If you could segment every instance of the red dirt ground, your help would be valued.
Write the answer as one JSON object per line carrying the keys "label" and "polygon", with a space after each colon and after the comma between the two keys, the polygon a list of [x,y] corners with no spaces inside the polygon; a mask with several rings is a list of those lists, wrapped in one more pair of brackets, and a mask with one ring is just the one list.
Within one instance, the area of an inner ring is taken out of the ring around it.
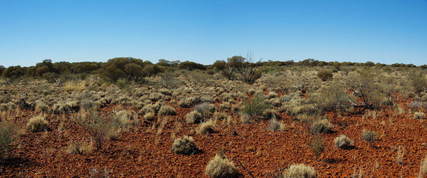
{"label": "red dirt ground", "polygon": [[[88,135],[72,121],[73,116],[47,116],[50,123],[51,131],[40,133],[24,132],[19,138],[19,143],[13,152],[12,157],[0,165],[0,172],[2,177],[16,176],[33,177],[51,176],[66,177],[88,177],[93,170],[105,170],[113,177],[205,177],[204,170],[209,160],[220,150],[224,150],[227,157],[232,160],[246,178],[252,173],[255,177],[272,177],[283,169],[294,163],[303,163],[314,167],[318,173],[319,177],[348,177],[361,169],[364,175],[370,177],[416,177],[419,171],[420,161],[427,155],[427,120],[413,120],[411,114],[401,115],[396,115],[389,111],[380,112],[377,118],[363,119],[361,115],[340,117],[330,114],[330,118],[335,127],[335,133],[321,135],[325,139],[326,149],[320,158],[316,158],[307,144],[312,137],[304,123],[295,121],[290,116],[282,116],[284,122],[288,128],[286,131],[274,132],[267,130],[268,121],[246,124],[237,123],[229,125],[219,124],[217,132],[210,135],[196,135],[194,131],[195,125],[185,123],[184,115],[192,109],[177,109],[179,115],[169,118],[161,133],[146,124],[140,125],[132,131],[125,132],[116,140],[108,141],[100,151],[85,155],[67,154],[64,150],[71,141],[82,140],[89,140]],[[199,154],[188,156],[171,153],[172,135],[180,136],[188,134],[193,136],[197,145],[203,152]],[[353,139],[356,148],[348,150],[337,149],[333,143],[333,139],[342,133]],[[370,145],[361,139],[361,133],[363,129],[374,130],[380,134],[380,140]],[[403,146],[406,150],[402,166],[396,162],[397,146]],[[17,123],[23,127],[33,113],[23,112],[17,118]],[[63,130],[59,129],[60,119],[64,123]]]}

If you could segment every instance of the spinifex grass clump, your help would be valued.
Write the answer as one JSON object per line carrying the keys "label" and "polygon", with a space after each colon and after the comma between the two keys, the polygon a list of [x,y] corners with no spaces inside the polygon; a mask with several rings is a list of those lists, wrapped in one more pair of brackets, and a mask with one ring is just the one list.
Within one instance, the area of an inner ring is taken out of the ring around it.
{"label": "spinifex grass clump", "polygon": [[32,132],[39,132],[46,131],[49,129],[48,125],[48,121],[42,115],[31,118],[27,123],[27,130],[31,131]]}
{"label": "spinifex grass clump", "polygon": [[303,164],[293,164],[287,169],[283,172],[281,178],[316,178],[317,176],[317,174],[314,168],[310,166],[307,166]]}
{"label": "spinifex grass clump", "polygon": [[363,130],[362,133],[362,139],[367,142],[370,143],[372,143],[378,140],[378,134],[376,132],[368,130]]}
{"label": "spinifex grass clump", "polygon": [[337,137],[334,140],[334,142],[337,148],[346,149],[351,149],[353,146],[353,141],[350,139],[345,135],[341,135]]}
{"label": "spinifex grass clump", "polygon": [[260,118],[265,110],[271,107],[270,106],[267,102],[266,104],[265,98],[261,95],[256,95],[256,96],[247,100],[243,103],[242,113],[243,113],[249,116],[251,119],[256,120]]}
{"label": "spinifex grass clump", "polygon": [[11,144],[12,144],[15,138],[16,130],[14,125],[8,122],[4,121],[0,122],[0,159],[6,158],[9,155],[10,151],[12,148]]}
{"label": "spinifex grass clump", "polygon": [[200,151],[196,145],[193,138],[189,136],[183,136],[183,137],[175,139],[172,145],[172,152],[176,153],[177,154],[190,155],[199,153]]}
{"label": "spinifex grass clump", "polygon": [[236,167],[233,162],[228,159],[227,159],[223,153],[217,153],[213,159],[209,161],[207,166],[205,170],[205,174],[212,178],[235,178],[240,177],[240,173]]}
{"label": "spinifex grass clump", "polygon": [[96,150],[100,150],[105,141],[109,139],[117,137],[120,132],[120,124],[116,121],[112,119],[106,118],[105,119],[101,117],[98,113],[94,112],[91,113],[83,114],[78,118],[76,122],[86,130],[90,135],[95,144],[95,148]]}

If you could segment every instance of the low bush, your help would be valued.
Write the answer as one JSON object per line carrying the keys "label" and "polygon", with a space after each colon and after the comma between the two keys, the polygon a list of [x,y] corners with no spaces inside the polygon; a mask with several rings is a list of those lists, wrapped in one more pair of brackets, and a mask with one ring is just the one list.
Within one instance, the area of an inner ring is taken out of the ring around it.
{"label": "low bush", "polygon": [[112,119],[104,119],[99,116],[97,112],[93,112],[83,115],[83,114],[79,117],[81,118],[76,119],[76,122],[88,132],[95,144],[95,148],[96,150],[100,150],[106,140],[111,139],[117,137],[120,132],[120,128],[119,130],[117,123]]}
{"label": "low bush", "polygon": [[72,154],[86,154],[91,153],[94,149],[92,144],[90,143],[77,142],[73,142],[69,144],[66,150],[67,153]]}
{"label": "low bush", "polygon": [[27,71],[24,67],[18,66],[13,66],[6,68],[3,72],[2,74],[4,78],[13,79],[11,80],[16,79],[23,77],[27,72]]}
{"label": "low bush", "polygon": [[201,123],[197,128],[196,132],[199,134],[205,135],[208,134],[215,132],[216,121],[215,121],[211,119],[206,122]]}
{"label": "low bush", "polygon": [[151,64],[144,62],[140,59],[132,58],[115,58],[108,60],[101,68],[100,72],[101,76],[110,81],[115,82],[119,80],[119,79],[123,79],[129,81],[140,82],[144,82],[144,77],[154,74],[160,71]]}
{"label": "low bush", "polygon": [[182,136],[184,137],[175,139],[172,145],[172,152],[179,154],[190,155],[199,153],[200,151],[199,149],[194,142],[194,140],[192,137],[188,136]]}
{"label": "low bush", "polygon": [[380,108],[387,99],[386,94],[383,90],[385,89],[374,80],[376,76],[374,72],[367,70],[363,71],[350,76],[350,81],[349,79],[348,84],[353,91],[354,91],[353,94],[361,99],[361,106],[368,109],[376,109]]}
{"label": "low bush", "polygon": [[270,108],[270,106],[266,103],[265,99],[262,95],[258,95],[254,97],[246,100],[243,104],[243,108],[241,109],[242,113],[249,115],[252,119],[258,119],[263,113],[266,109]]}
{"label": "low bush", "polygon": [[427,90],[427,79],[425,74],[421,72],[412,72],[409,76],[410,81],[415,92],[419,94],[420,93]]}
{"label": "low bush", "polygon": [[213,68],[218,71],[224,70],[226,66],[226,62],[224,61],[215,61],[212,65]]}
{"label": "low bush", "polygon": [[331,133],[334,126],[333,126],[328,119],[321,119],[314,121],[311,125],[310,130],[312,134],[329,133]]}
{"label": "low bush", "polygon": [[350,139],[345,135],[341,135],[339,136],[334,139],[334,143],[337,148],[345,149],[349,149],[353,147],[353,141]]}
{"label": "low bush", "polygon": [[420,120],[421,119],[425,119],[426,118],[424,113],[422,112],[415,112],[414,115],[414,119]]}
{"label": "low bush", "polygon": [[311,139],[309,145],[311,149],[316,156],[317,157],[318,157],[324,152],[325,148],[325,146],[323,138],[320,136],[315,136],[315,137]]}
{"label": "low bush", "polygon": [[47,120],[44,119],[46,118],[41,115],[38,116],[34,117],[30,119],[27,123],[26,127],[27,129],[28,130],[32,132],[38,132],[47,131],[49,128],[49,124]]}
{"label": "low bush", "polygon": [[329,70],[320,70],[319,72],[318,70],[317,76],[323,81],[327,81],[332,80],[333,76],[333,72]]}
{"label": "low bush", "polygon": [[113,120],[118,123],[118,127],[125,129],[127,129],[137,124],[138,122],[136,113],[132,112],[134,111],[126,110],[120,110],[122,111],[115,112],[113,116]]}
{"label": "low bush", "polygon": [[159,113],[157,113],[161,116],[176,115],[176,111],[174,107],[168,105],[164,105],[159,109]]}
{"label": "low bush", "polygon": [[205,174],[212,178],[237,178],[241,176],[241,174],[232,161],[231,161],[225,157],[226,156],[220,153],[219,153],[217,154],[216,154],[214,158],[208,162],[208,163],[205,170]]}
{"label": "low bush", "polygon": [[314,168],[310,166],[307,166],[303,164],[293,164],[287,169],[283,171],[281,178],[316,178],[317,176],[317,174]]}
{"label": "low bush", "polygon": [[189,98],[185,98],[179,101],[178,104],[181,107],[185,108],[189,108],[195,106],[195,105],[200,103],[201,102],[200,97],[187,97]]}
{"label": "low bush", "polygon": [[181,69],[192,70],[196,70],[196,69],[200,70],[204,70],[207,68],[203,65],[198,63],[187,61],[183,62],[182,62],[178,64],[178,67]]}
{"label": "low bush", "polygon": [[245,67],[245,69],[244,67],[240,73],[240,80],[246,83],[251,84],[255,83],[256,80],[262,77],[262,73],[258,71],[255,67]]}
{"label": "low bush", "polygon": [[3,159],[9,156],[9,154],[12,149],[12,143],[14,142],[16,133],[16,129],[14,125],[10,123],[5,121],[1,121],[0,124],[0,159]]}
{"label": "low bush", "polygon": [[186,113],[185,119],[186,117],[186,122],[191,124],[195,124],[200,123],[204,120],[204,117],[197,111],[193,111],[191,112],[187,114]]}
{"label": "low bush", "polygon": [[367,142],[371,143],[377,141],[378,139],[378,134],[376,132],[367,130],[363,130],[362,133],[362,139]]}
{"label": "low bush", "polygon": [[210,117],[215,111],[216,109],[214,104],[205,103],[201,103],[201,104],[196,105],[194,109],[201,114],[202,114],[203,117],[206,118]]}
{"label": "low bush", "polygon": [[286,129],[285,124],[281,122],[276,119],[271,119],[268,127],[268,130],[275,131],[282,131]]}
{"label": "low bush", "polygon": [[151,112],[147,112],[149,113],[144,114],[144,116],[143,116],[146,121],[150,121],[150,122],[155,120],[155,113]]}
{"label": "low bush", "polygon": [[312,96],[313,101],[318,107],[322,112],[334,111],[341,112],[345,112],[349,111],[352,107],[352,104],[355,103],[353,98],[349,96],[346,92],[344,87],[338,83],[334,83],[329,86],[325,86],[321,88],[317,94]]}
{"label": "low bush", "polygon": [[73,81],[68,81],[64,83],[63,88],[66,91],[70,92],[77,91],[81,92],[82,91],[86,88],[86,83],[85,81],[81,81],[71,80]]}

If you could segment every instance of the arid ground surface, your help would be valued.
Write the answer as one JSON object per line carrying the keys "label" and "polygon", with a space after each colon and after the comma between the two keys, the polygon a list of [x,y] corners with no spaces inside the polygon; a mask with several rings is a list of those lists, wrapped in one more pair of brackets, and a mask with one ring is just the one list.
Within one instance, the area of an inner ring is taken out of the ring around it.
{"label": "arid ground surface", "polygon": [[[205,172],[208,162],[221,151],[244,177],[279,177],[292,164],[303,164],[314,168],[318,177],[419,177],[421,162],[427,154],[427,121],[425,116],[427,97],[425,92],[415,91],[408,78],[410,71],[374,71],[365,78],[361,72],[349,70],[345,72],[337,71],[328,79],[322,81],[316,73],[322,69],[314,68],[305,69],[298,68],[277,73],[266,73],[254,83],[249,84],[236,80],[228,80],[220,75],[197,71],[181,71],[166,76],[148,78],[145,84],[118,84],[104,83],[99,77],[91,77],[81,80],[52,83],[42,80],[7,82],[1,84],[1,120],[14,124],[16,133],[9,152],[0,163],[0,173],[1,177],[42,177],[46,176],[67,177],[107,176],[116,177],[208,177]],[[198,153],[186,155],[172,151],[174,141],[184,136],[191,136],[199,149]],[[351,148],[337,146],[336,138],[342,134],[351,139]],[[319,138],[324,145],[317,155],[312,143],[315,138]],[[361,136],[364,130],[375,132],[375,139],[370,142]],[[100,118],[102,122],[95,129],[104,135],[97,137],[90,122],[97,123],[96,118]],[[316,131],[314,127],[320,121],[327,124],[321,126],[330,130]],[[41,118],[41,126],[34,127],[33,118]],[[210,123],[208,130],[199,131],[205,123]],[[200,122],[195,121],[194,111],[200,114]],[[72,146],[87,144],[79,149]]]}

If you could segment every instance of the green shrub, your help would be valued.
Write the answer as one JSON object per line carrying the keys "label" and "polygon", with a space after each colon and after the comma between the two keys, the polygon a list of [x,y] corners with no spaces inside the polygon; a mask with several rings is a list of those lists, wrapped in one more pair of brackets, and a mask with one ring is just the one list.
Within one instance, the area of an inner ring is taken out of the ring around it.
{"label": "green shrub", "polygon": [[261,72],[257,71],[258,70],[254,67],[246,67],[242,69],[241,68],[240,76],[240,80],[246,83],[251,84],[255,83],[256,80],[260,78],[261,78],[262,74]]}
{"label": "green shrub", "polygon": [[147,68],[146,64],[147,65],[151,65],[152,64],[147,64],[142,61],[143,60],[132,58],[113,58],[103,65],[100,72],[101,76],[102,76],[108,80],[115,82],[120,79],[124,79],[129,81],[142,82],[144,81],[144,77],[149,75],[151,73],[157,71],[148,71],[153,69]]}
{"label": "green shrub", "polygon": [[329,70],[320,70],[319,72],[318,70],[317,76],[323,81],[327,81],[332,80],[333,76],[333,72]]}
{"label": "green shrub", "polygon": [[188,136],[182,136],[184,137],[175,139],[172,145],[172,152],[179,154],[190,155],[199,153],[200,151],[194,142],[194,140],[192,137]]}
{"label": "green shrub", "polygon": [[118,126],[114,120],[110,119],[104,119],[99,116],[97,112],[92,112],[85,115],[79,116],[81,117],[76,120],[77,123],[87,131],[92,138],[95,143],[95,148],[96,150],[100,150],[105,141],[109,139],[117,137],[119,133],[119,131]]}
{"label": "green shrub", "polygon": [[203,65],[198,63],[187,61],[179,63],[178,67],[181,69],[192,70],[198,69],[200,70],[204,70],[207,68]]}
{"label": "green shrub", "polygon": [[4,70],[2,76],[3,74],[3,77],[10,79],[17,79],[24,76],[27,72],[28,71],[24,68],[20,66],[11,66]]}
{"label": "green shrub", "polygon": [[9,154],[12,148],[12,144],[15,138],[16,130],[15,126],[9,122],[3,121],[1,122],[0,123],[0,159],[6,158]]}
{"label": "green shrub", "polygon": [[318,95],[313,95],[312,98],[313,102],[317,105],[320,110],[324,112],[333,111],[338,111],[343,112],[348,111],[353,107],[354,99],[347,94],[344,87],[338,83],[334,83],[333,85],[327,86],[322,87],[317,94]]}
{"label": "green shrub", "polygon": [[385,89],[374,80],[376,76],[374,72],[368,70],[364,70],[352,76],[348,82],[354,92],[354,95],[360,98],[362,103],[362,107],[369,109],[378,109],[384,102],[387,99],[384,90]]}
{"label": "green shrub", "polygon": [[170,89],[174,89],[178,88],[184,84],[180,79],[178,79],[176,74],[171,72],[165,72],[161,74],[160,75],[160,79],[161,77],[160,84],[162,87]]}
{"label": "green shrub", "polygon": [[48,122],[43,116],[40,115],[32,118],[28,121],[26,126],[28,131],[34,132],[38,132],[47,131],[49,129]]}
{"label": "green shrub", "polygon": [[421,72],[412,72],[409,77],[411,83],[416,93],[420,93],[427,90],[427,79],[425,74]]}
{"label": "green shrub", "polygon": [[246,100],[243,104],[242,113],[249,115],[252,119],[258,119],[258,117],[262,116],[263,112],[270,107],[266,102],[264,97],[261,95],[257,95],[252,98]]}
{"label": "green shrub", "polygon": [[156,65],[150,64],[145,64],[145,67],[144,65],[143,70],[144,76],[153,76],[163,71]]}
{"label": "green shrub", "polygon": [[43,77],[48,76],[50,72],[50,76],[57,74],[58,72],[60,72],[55,69],[53,64],[51,60],[47,59],[48,60],[44,60],[40,63],[37,63],[35,67],[34,74],[31,75],[33,76]]}
{"label": "green shrub", "polygon": [[208,162],[208,163],[205,170],[205,174],[212,178],[235,178],[240,177],[240,173],[236,167],[233,162],[226,158],[225,155],[221,154],[216,154],[214,158]]}
{"label": "green shrub", "polygon": [[4,66],[0,65],[0,77],[4,76],[3,75],[3,73],[6,69]]}
{"label": "green shrub", "polygon": [[215,61],[212,66],[215,70],[220,71],[224,70],[226,67],[226,62],[224,61]]}
{"label": "green shrub", "polygon": [[246,62],[246,58],[245,58],[241,56],[234,56],[232,57],[227,59],[227,62],[224,68],[221,72],[224,76],[225,77],[230,80],[240,80],[246,83],[251,84],[252,84],[258,79],[262,76],[262,73],[256,69],[256,66],[251,64],[251,63]]}

